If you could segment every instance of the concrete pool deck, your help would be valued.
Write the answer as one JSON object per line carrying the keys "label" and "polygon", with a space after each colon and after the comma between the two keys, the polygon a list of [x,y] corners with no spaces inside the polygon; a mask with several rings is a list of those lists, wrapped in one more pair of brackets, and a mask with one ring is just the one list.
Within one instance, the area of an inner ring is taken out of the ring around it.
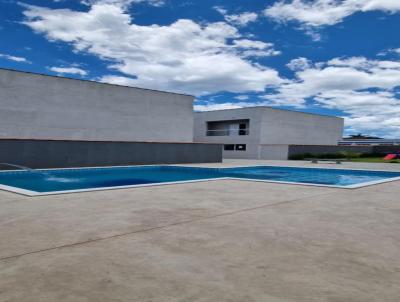
{"label": "concrete pool deck", "polygon": [[[205,182],[33,197],[28,197],[0,190],[0,301],[97,301],[163,301],[233,301],[302,302],[325,301],[329,302],[344,301],[400,301],[400,181],[391,182],[352,190],[345,189],[232,180],[217,180]],[[220,164],[208,164],[195,166],[213,166],[280,165],[400,171],[400,164],[345,163],[341,165],[288,161],[270,161],[230,160]]]}

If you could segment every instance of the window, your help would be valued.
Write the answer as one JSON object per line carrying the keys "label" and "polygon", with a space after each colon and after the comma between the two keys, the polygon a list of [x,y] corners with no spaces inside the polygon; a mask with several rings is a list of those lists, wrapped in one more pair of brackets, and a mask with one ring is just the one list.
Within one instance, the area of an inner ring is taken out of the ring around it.
{"label": "window", "polygon": [[241,123],[240,125],[239,123],[239,129],[238,134],[241,135],[248,135],[247,125],[245,123]]}
{"label": "window", "polygon": [[246,144],[225,144],[224,147],[224,151],[246,151]]}
{"label": "window", "polygon": [[246,144],[237,144],[236,147],[236,151],[246,151]]}

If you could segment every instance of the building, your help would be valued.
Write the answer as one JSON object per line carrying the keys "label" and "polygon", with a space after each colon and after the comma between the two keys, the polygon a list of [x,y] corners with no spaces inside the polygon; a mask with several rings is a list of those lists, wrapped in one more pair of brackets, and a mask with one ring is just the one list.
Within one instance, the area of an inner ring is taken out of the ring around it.
{"label": "building", "polygon": [[342,118],[299,112],[272,108],[271,107],[255,107],[236,109],[221,110],[195,113],[195,122],[194,141],[198,142],[219,143],[224,144],[223,158],[270,159],[287,159],[288,153],[289,145],[337,145],[343,134],[343,126],[344,122]]}
{"label": "building", "polygon": [[193,96],[181,94],[101,83],[4,69],[0,69],[0,162],[24,164],[29,167],[45,167],[76,165],[106,165],[197,162],[220,161],[221,146],[193,143]]}
{"label": "building", "polygon": [[339,141],[339,145],[346,146],[393,146],[400,145],[400,139],[362,139],[344,138],[343,140]]}
{"label": "building", "polygon": [[158,142],[193,142],[193,96],[145,89],[106,84],[95,82],[6,70],[0,70],[0,138],[26,138],[45,139],[123,141]]}

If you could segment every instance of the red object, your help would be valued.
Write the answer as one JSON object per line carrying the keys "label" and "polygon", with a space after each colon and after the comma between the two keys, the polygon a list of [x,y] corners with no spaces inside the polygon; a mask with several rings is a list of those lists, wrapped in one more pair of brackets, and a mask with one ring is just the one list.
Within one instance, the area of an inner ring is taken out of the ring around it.
{"label": "red object", "polygon": [[390,154],[386,155],[383,159],[385,160],[389,160],[396,159],[397,155],[398,154]]}

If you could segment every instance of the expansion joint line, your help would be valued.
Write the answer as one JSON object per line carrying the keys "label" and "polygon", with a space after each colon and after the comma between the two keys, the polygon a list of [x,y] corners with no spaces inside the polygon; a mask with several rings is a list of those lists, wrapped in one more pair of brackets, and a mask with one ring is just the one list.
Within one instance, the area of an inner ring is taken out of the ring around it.
{"label": "expansion joint line", "polygon": [[122,233],[109,236],[96,238],[63,245],[56,246],[38,250],[23,253],[15,255],[8,256],[0,258],[0,261],[4,261],[25,256],[44,252],[51,251],[59,249],[72,247],[98,242],[108,240],[120,238],[126,236],[149,232],[164,229],[170,227],[188,224],[195,222],[204,221],[220,217],[231,216],[237,214],[243,213],[270,207],[278,206],[295,202],[300,201],[307,198],[320,196],[332,194],[332,190],[331,192],[321,193],[303,197],[279,202],[271,204],[266,204],[254,207],[241,209],[239,210],[223,213],[205,217],[201,217],[189,220],[185,220],[173,223],[160,226],[152,227],[145,229]]}

